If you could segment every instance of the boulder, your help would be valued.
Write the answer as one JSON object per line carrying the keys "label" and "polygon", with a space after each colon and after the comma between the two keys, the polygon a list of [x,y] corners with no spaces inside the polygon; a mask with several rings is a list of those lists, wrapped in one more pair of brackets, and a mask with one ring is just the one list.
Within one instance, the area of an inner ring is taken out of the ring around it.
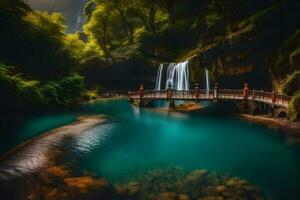
{"label": "boulder", "polygon": [[195,182],[199,180],[207,174],[208,172],[209,171],[203,169],[201,170],[195,170],[190,173],[186,178],[187,181]]}
{"label": "boulder", "polygon": [[177,194],[173,192],[164,192],[159,194],[157,199],[155,200],[177,200]]}
{"label": "boulder", "polygon": [[189,196],[186,194],[180,194],[178,197],[179,200],[190,200]]}
{"label": "boulder", "polygon": [[226,191],[226,187],[224,186],[218,186],[217,185],[216,190],[218,193],[222,193],[222,192]]}
{"label": "boulder", "polygon": [[223,200],[225,199],[221,196],[205,196],[198,199],[199,200]]}

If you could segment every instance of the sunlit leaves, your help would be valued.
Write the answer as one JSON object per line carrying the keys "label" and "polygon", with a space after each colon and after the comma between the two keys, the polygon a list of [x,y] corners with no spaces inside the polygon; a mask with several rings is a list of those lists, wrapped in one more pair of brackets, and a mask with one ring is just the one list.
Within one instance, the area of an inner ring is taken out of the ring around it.
{"label": "sunlit leaves", "polygon": [[33,25],[36,29],[43,30],[49,33],[56,34],[62,34],[64,33],[66,29],[65,20],[61,13],[50,13],[38,11],[34,11],[36,12],[31,12],[27,14],[24,18],[24,20]]}

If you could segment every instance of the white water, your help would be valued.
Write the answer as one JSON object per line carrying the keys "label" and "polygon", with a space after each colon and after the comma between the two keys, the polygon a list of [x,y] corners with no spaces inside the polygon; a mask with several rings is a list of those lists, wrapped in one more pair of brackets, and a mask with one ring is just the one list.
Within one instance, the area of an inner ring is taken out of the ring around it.
{"label": "white water", "polygon": [[166,85],[166,89],[171,88],[175,90],[188,90],[189,88],[189,74],[188,61],[186,61],[181,63],[175,64],[173,63],[168,66],[167,72]]}
{"label": "white water", "polygon": [[162,64],[160,64],[157,75],[156,79],[156,83],[155,90],[159,90],[157,91],[161,90],[161,81],[163,69],[164,65]]}
{"label": "white water", "polygon": [[210,85],[209,78],[209,74],[207,69],[205,69],[205,73],[206,83],[206,90],[210,90]]}

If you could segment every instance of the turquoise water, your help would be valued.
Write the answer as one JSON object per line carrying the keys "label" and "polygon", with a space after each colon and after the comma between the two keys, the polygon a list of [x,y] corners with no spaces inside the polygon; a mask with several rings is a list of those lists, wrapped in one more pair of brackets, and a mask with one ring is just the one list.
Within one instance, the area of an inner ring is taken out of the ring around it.
{"label": "turquoise water", "polygon": [[63,112],[65,113],[49,113],[45,115],[39,116],[35,116],[25,120],[20,123],[14,123],[8,124],[0,121],[0,128],[2,132],[1,136],[0,147],[0,155],[8,151],[13,148],[17,145],[27,140],[35,137],[46,131],[56,128],[75,121],[78,115],[75,112],[71,113]]}
{"label": "turquoise water", "polygon": [[180,167],[187,170],[199,169],[206,169],[223,173],[228,173],[232,176],[237,176],[247,180],[261,188],[269,199],[296,199],[300,190],[300,146],[289,144],[286,139],[281,136],[279,132],[261,125],[247,123],[228,113],[223,109],[210,104],[204,110],[194,113],[169,112],[156,109],[141,109],[131,106],[127,100],[112,100],[108,101],[99,101],[83,105],[80,109],[72,113],[52,116],[47,116],[36,119],[30,120],[19,129],[24,133],[19,140],[30,138],[45,130],[74,120],[77,114],[105,114],[110,116],[110,121],[104,126],[97,127],[86,137],[76,143],[89,144],[88,148],[81,148],[74,153],[70,150],[72,159],[76,160],[76,167],[104,177],[114,183],[139,174],[151,169],[159,167]]}

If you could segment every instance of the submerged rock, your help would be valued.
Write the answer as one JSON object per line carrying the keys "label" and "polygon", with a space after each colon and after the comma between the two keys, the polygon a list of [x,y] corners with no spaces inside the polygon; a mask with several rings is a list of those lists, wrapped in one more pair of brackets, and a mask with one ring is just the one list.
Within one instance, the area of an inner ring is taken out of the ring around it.
{"label": "submerged rock", "polygon": [[225,191],[226,191],[226,187],[224,186],[218,186],[216,189],[217,192],[221,193]]}
{"label": "submerged rock", "polygon": [[117,194],[114,188],[106,179],[102,178],[96,178],[87,175],[83,176],[74,176],[71,170],[64,166],[51,166],[44,169],[30,177],[28,179],[26,182],[27,186],[26,195],[26,199],[32,200],[41,199],[49,200],[66,199],[75,199],[79,200],[96,199],[119,199]]}
{"label": "submerged rock", "polygon": [[197,200],[223,200],[225,199],[221,196],[204,196],[206,197],[202,197]]}
{"label": "submerged rock", "polygon": [[[203,200],[218,200],[229,199],[250,200],[263,199],[261,192],[256,186],[250,185],[247,181],[234,177],[230,177],[226,175],[208,171],[204,169],[195,170],[191,172],[187,172],[181,169],[173,168],[157,168],[157,169],[147,172],[144,175],[136,177],[131,177],[130,182],[124,183],[116,187],[119,194],[122,194],[126,197],[133,197],[133,199],[146,200],[188,200],[192,199]],[[132,187],[131,191],[133,191],[134,196],[129,196],[129,187]]]}
{"label": "submerged rock", "polygon": [[209,172],[206,170],[195,170],[193,171],[186,177],[187,181],[199,181],[199,179],[200,179]]}
{"label": "submerged rock", "polygon": [[173,192],[163,192],[165,193],[160,193],[158,196],[157,200],[177,200],[177,194]]}
{"label": "submerged rock", "polygon": [[189,196],[185,194],[180,194],[178,197],[179,200],[190,200]]}
{"label": "submerged rock", "polygon": [[140,188],[140,184],[137,182],[129,182],[128,184],[118,185],[116,187],[116,191],[120,194],[126,196],[134,196],[139,192]]}

